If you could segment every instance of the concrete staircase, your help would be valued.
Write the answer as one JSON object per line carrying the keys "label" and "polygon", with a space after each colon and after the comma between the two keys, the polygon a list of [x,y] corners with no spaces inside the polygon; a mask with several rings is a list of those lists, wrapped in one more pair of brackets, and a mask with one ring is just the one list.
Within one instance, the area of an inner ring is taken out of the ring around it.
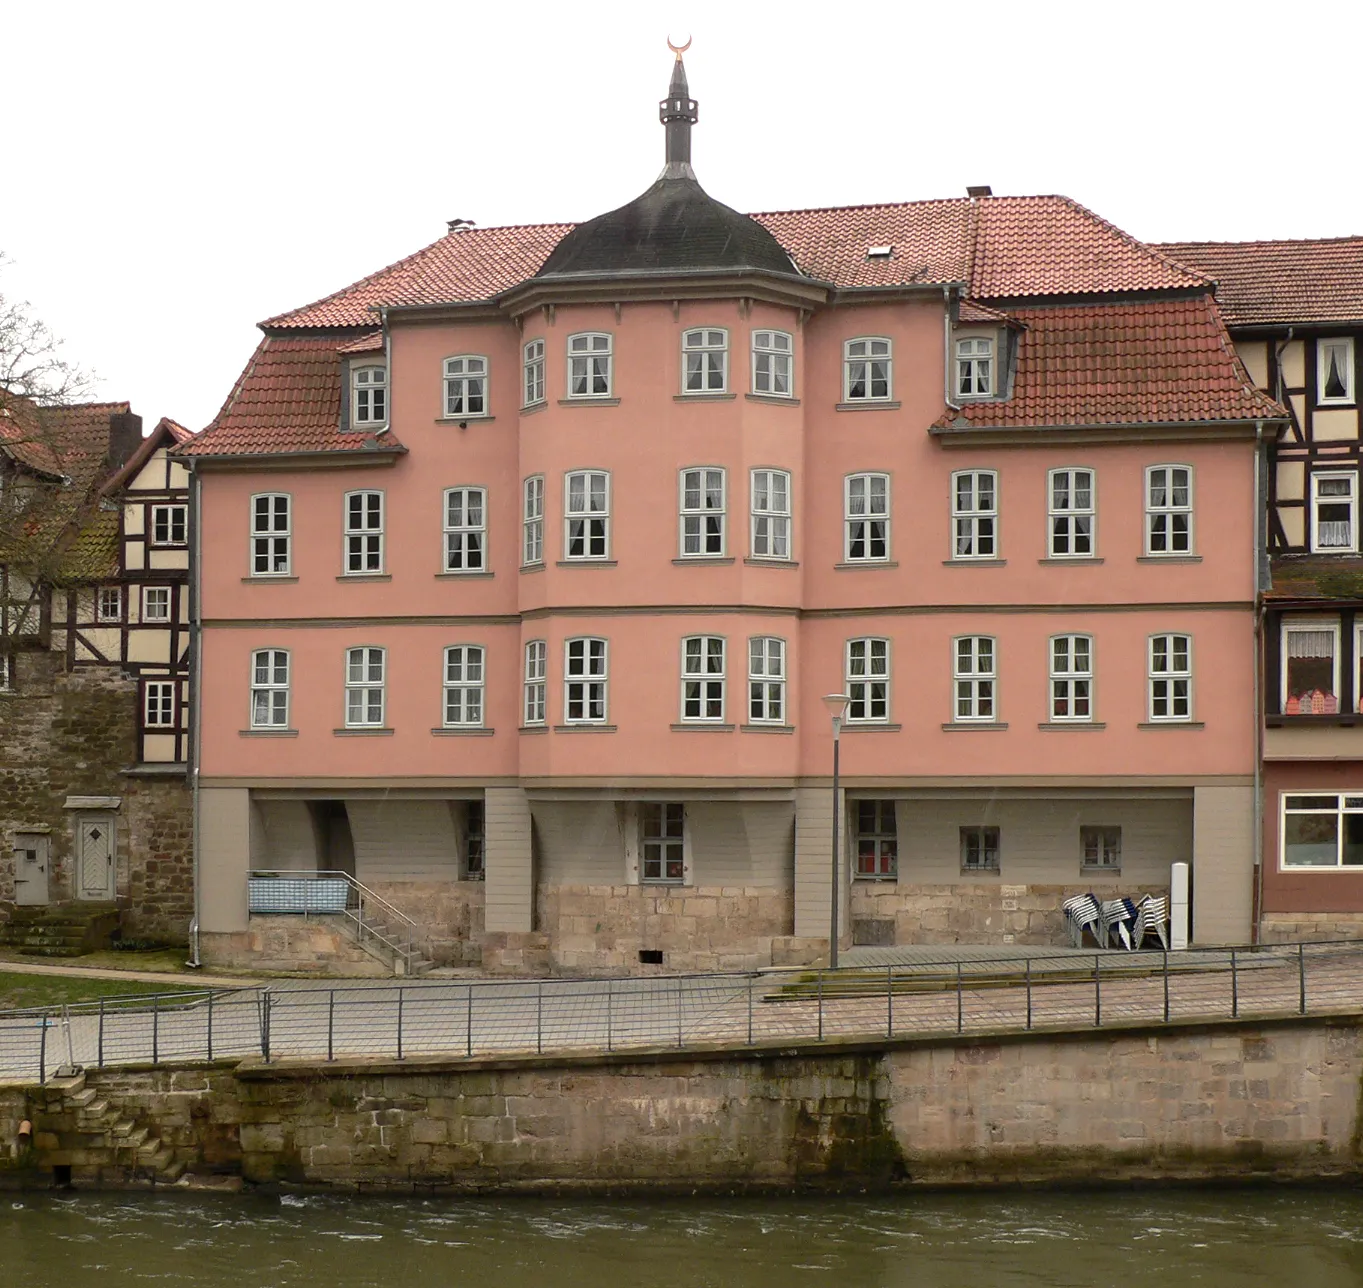
{"label": "concrete staircase", "polygon": [[53,1079],[32,1093],[35,1163],[40,1171],[51,1174],[55,1184],[167,1185],[177,1182],[185,1171],[185,1163],[145,1125],[139,1125],[135,1115],[125,1110],[111,1094],[87,1087],[84,1072],[71,1077]]}
{"label": "concrete staircase", "polygon": [[48,957],[73,957],[108,948],[120,925],[120,912],[116,904],[79,902],[53,906],[12,906],[7,920],[0,924],[0,947],[26,955]]}

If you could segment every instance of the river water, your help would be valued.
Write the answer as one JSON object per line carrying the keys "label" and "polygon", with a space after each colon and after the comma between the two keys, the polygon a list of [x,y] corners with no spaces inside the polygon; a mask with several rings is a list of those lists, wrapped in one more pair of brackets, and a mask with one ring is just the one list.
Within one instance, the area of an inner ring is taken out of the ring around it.
{"label": "river water", "polygon": [[1352,1288],[1363,1283],[1363,1190],[1342,1188],[1149,1190],[1030,1194],[1011,1192],[857,1198],[638,1200],[485,1200],[166,1195],[0,1194],[0,1284],[5,1288],[124,1288],[128,1285],[207,1288],[449,1288],[460,1285],[518,1288],[862,1288],[1167,1288],[1272,1285],[1276,1288]]}

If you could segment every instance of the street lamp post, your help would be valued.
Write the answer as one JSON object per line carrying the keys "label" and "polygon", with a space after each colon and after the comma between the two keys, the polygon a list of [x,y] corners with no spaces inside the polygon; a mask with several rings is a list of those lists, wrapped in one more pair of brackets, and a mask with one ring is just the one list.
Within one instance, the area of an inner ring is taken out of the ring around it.
{"label": "street lamp post", "polygon": [[833,748],[832,848],[831,853],[830,945],[829,954],[830,968],[838,968],[839,933],[840,927],[839,908],[841,884],[839,833],[839,767],[840,731],[844,712],[851,698],[844,693],[824,695],[823,701],[832,718]]}

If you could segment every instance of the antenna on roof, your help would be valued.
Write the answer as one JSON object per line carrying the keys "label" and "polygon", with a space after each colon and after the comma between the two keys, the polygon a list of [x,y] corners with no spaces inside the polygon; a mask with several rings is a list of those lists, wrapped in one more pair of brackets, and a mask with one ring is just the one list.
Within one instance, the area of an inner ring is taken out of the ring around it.
{"label": "antenna on roof", "polygon": [[464,227],[471,227],[475,224],[473,220],[461,218],[447,220],[447,229],[452,232]]}

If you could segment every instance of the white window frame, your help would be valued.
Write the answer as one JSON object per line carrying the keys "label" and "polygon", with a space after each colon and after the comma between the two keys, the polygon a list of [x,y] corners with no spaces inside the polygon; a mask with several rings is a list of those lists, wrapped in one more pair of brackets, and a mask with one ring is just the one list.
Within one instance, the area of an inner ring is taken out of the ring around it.
{"label": "white window frame", "polygon": [[442,725],[446,728],[480,728],[484,727],[485,705],[486,652],[483,646],[475,644],[460,644],[444,647],[442,661]]}
{"label": "white window frame", "polygon": [[[564,676],[563,721],[565,725],[605,725],[609,718],[609,641],[602,637],[582,636],[566,638],[564,642]],[[599,704],[600,716],[590,715],[592,704]],[[581,710],[577,716],[571,715],[575,702]],[[581,646],[575,659],[574,646]],[[580,690],[575,698],[574,689]]]}
{"label": "white window frame", "polygon": [[528,726],[545,725],[547,718],[547,640],[538,639],[525,642],[524,651],[523,692],[523,725]]}
{"label": "white window frame", "polygon": [[[1188,723],[1194,720],[1193,670],[1194,666],[1193,641],[1191,634],[1184,632],[1159,632],[1148,637],[1147,656],[1148,698],[1148,718],[1151,723]],[[1171,664],[1177,660],[1178,650],[1176,641],[1184,640],[1186,655],[1186,668],[1176,668]],[[1161,670],[1156,669],[1158,646],[1162,644],[1167,665]],[[1156,706],[1162,702],[1166,707],[1165,714],[1157,714]],[[1181,680],[1184,684],[1184,691],[1180,698],[1178,685]],[[1181,714],[1177,712],[1180,705],[1185,708]]]}
{"label": "white window frame", "polygon": [[1094,718],[1094,638],[1086,633],[1066,633],[1050,637],[1048,644],[1049,686],[1049,723],[1091,724]]}
{"label": "white window frame", "polygon": [[[124,600],[123,586],[98,586],[95,597],[96,621],[100,623],[117,623],[122,621]],[[109,610],[110,601],[113,605],[113,610]],[[112,597],[111,601],[105,597]]]}
{"label": "white window frame", "polygon": [[[385,495],[382,490],[362,489],[345,493],[343,497],[343,573],[347,576],[380,576],[384,574],[385,558]],[[354,525],[352,500],[365,497],[360,506],[360,524]],[[377,526],[370,522],[371,514],[377,514]],[[372,506],[368,498],[377,498],[377,506]]]}
{"label": "white window frame", "polygon": [[[145,624],[169,624],[172,620],[173,601],[172,588],[167,586],[143,586],[141,620]],[[164,603],[164,613],[154,613],[150,610],[153,599]]]}
{"label": "white window frame", "polygon": [[[1096,471],[1090,467],[1063,467],[1048,471],[1047,483],[1048,533],[1047,557],[1054,559],[1083,559],[1096,557]],[[1080,504],[1081,495],[1086,486],[1087,504]],[[1081,482],[1081,477],[1088,479],[1086,485]]]}
{"label": "white window frame", "polygon": [[543,337],[529,340],[523,347],[523,407],[530,407],[546,402],[546,346]]}
{"label": "white window frame", "polygon": [[[252,650],[250,661],[250,688],[249,727],[253,729],[272,729],[289,728],[291,655],[288,650],[272,648]],[[262,705],[266,719],[260,719]]]}
{"label": "white window frame", "polygon": [[[951,492],[950,496],[952,520],[950,557],[952,561],[995,560],[999,558],[999,479],[997,470],[987,469],[953,471],[950,482]],[[988,480],[991,505],[987,509],[980,504],[981,480]],[[962,505],[962,482],[969,480],[969,506]]]}
{"label": "white window frame", "polygon": [[[858,798],[847,801],[854,850],[852,875],[855,880],[870,882],[893,882],[898,880],[898,846],[896,802],[892,799],[878,798]],[[863,828],[863,810],[869,805],[872,825],[868,830]],[[886,867],[884,848],[888,842],[890,846],[889,862]],[[863,846],[869,843],[872,853],[868,856],[862,855]],[[871,859],[870,871],[863,867],[864,857]]]}
{"label": "white window frame", "polygon": [[143,686],[143,729],[148,730],[174,730],[177,726],[177,683],[173,680],[145,680]]}
{"label": "white window frame", "polygon": [[523,480],[523,519],[522,566],[538,565],[544,563],[544,525],[545,479],[543,475],[532,475]]}
{"label": "white window frame", "polygon": [[14,657],[9,654],[0,654],[0,692],[12,692],[14,687]]}
{"label": "white window frame", "polygon": [[[685,559],[710,559],[724,557],[727,553],[727,475],[723,467],[707,466],[684,467],[678,473],[679,509],[679,536],[678,557]],[[717,481],[718,508],[709,504]],[[694,477],[695,487],[690,486]],[[695,549],[687,548],[694,543]]]}
{"label": "white window frame", "polygon": [[[1299,787],[1280,793],[1279,814],[1278,866],[1280,871],[1296,873],[1363,873],[1363,864],[1344,864],[1345,818],[1350,815],[1363,814],[1363,794],[1328,790],[1313,790]],[[1289,814],[1334,818],[1335,824],[1335,862],[1330,864],[1288,864],[1286,855],[1287,845],[1287,819]],[[1289,809],[1287,802],[1292,799],[1332,800],[1333,804],[1328,808],[1322,805]]]}
{"label": "white window frame", "polygon": [[[752,392],[766,397],[795,398],[793,337],[789,333],[772,329],[757,329],[752,332]],[[786,386],[783,390],[775,387],[782,382]]]}
{"label": "white window frame", "polygon": [[383,425],[387,423],[387,393],[386,366],[382,364],[368,364],[351,368],[351,427]]}
{"label": "white window frame", "polygon": [[683,396],[697,396],[726,394],[729,389],[729,333],[727,328],[712,326],[699,326],[686,329],[682,336],[681,371],[681,392]]}
{"label": "white window frame", "polygon": [[956,343],[956,395],[963,400],[994,397],[995,379],[995,340],[988,337],[971,336],[959,338]]}
{"label": "white window frame", "polygon": [[[611,547],[611,476],[608,471],[588,468],[568,471],[564,478],[564,536],[563,557],[565,561],[586,562],[610,560]],[[584,479],[582,494],[583,508],[574,510],[573,479]],[[592,482],[597,479],[605,480],[600,494],[603,498],[603,510],[592,509],[592,500],[596,492]],[[582,553],[572,554],[574,524],[581,524]],[[600,553],[593,553],[592,548],[599,538]],[[595,524],[600,524],[599,533],[592,529]]]}
{"label": "white window frame", "polygon": [[[386,709],[386,649],[379,646],[360,645],[347,648],[344,655],[344,672],[345,690],[344,727],[349,728],[383,728]],[[378,679],[373,676],[373,667],[377,661]],[[358,662],[361,674],[356,678],[354,669]],[[377,694],[377,707],[373,700]]]}
{"label": "white window frame", "polygon": [[[1355,358],[1353,337],[1325,337],[1316,342],[1317,365],[1316,400],[1317,406],[1323,407],[1353,405],[1355,401]],[[1343,349],[1344,391],[1342,395],[1329,396],[1325,394],[1329,364],[1329,352],[1334,349]]]}
{"label": "white window frame", "polygon": [[998,642],[996,637],[977,635],[954,636],[952,642],[953,690],[952,723],[996,723],[998,719]]}
{"label": "white window frame", "polygon": [[490,380],[488,359],[485,355],[464,354],[447,357],[443,363],[443,418],[458,420],[485,418],[490,415],[489,406]]}
{"label": "white window frame", "polygon": [[[788,562],[793,558],[792,541],[792,508],[791,475],[787,470],[765,467],[750,470],[750,544],[751,558]],[[775,507],[773,500],[778,479],[784,494],[784,509]],[[759,479],[766,499],[765,505],[759,507]],[[774,553],[783,546],[783,553]]]}
{"label": "white window frame", "polygon": [[845,694],[850,698],[842,721],[847,725],[884,724],[890,721],[891,701],[891,646],[888,637],[865,636],[846,639],[844,651]]}
{"label": "white window frame", "polygon": [[[613,337],[611,333],[599,332],[583,332],[567,336],[567,398],[573,400],[586,400],[610,398],[613,393]],[[583,392],[574,392],[575,364],[580,364],[583,379],[589,387]],[[604,389],[590,388],[599,380],[604,383]]]}
{"label": "white window frame", "polygon": [[[684,802],[668,801],[646,801],[639,804],[639,881],[641,885],[658,885],[679,886],[687,884],[689,872],[687,811]],[[667,871],[670,851],[675,848],[681,866],[679,876],[668,876]],[[649,875],[649,850],[656,847],[658,851],[657,859],[659,867],[657,875]],[[659,813],[659,829],[657,833],[650,833],[649,813],[655,810]],[[680,831],[674,834],[670,829],[674,810],[679,817]]]}
{"label": "white window frame", "polygon": [[[1342,656],[1341,652],[1342,636],[1340,619],[1284,617],[1281,622],[1280,659],[1280,713],[1287,714],[1288,703],[1291,696],[1289,689],[1290,638],[1292,634],[1324,632],[1332,636],[1333,681],[1330,695],[1336,699],[1336,711],[1328,714],[1340,714]],[[1356,668],[1359,659],[1355,656]]]}
{"label": "white window frame", "polygon": [[[487,489],[477,485],[463,485],[445,490],[443,496],[444,572],[452,574],[475,574],[488,572],[487,545]],[[458,522],[452,517],[451,506],[457,496],[459,505]]]}
{"label": "white window frame", "polygon": [[[1359,483],[1359,474],[1357,470],[1314,470],[1310,476],[1310,547],[1313,553],[1356,553],[1359,548],[1359,507],[1358,503]],[[1320,539],[1321,523],[1319,517],[1321,502],[1319,486],[1322,481],[1348,480],[1350,490],[1347,498],[1327,497],[1323,503],[1327,505],[1348,505],[1349,542],[1345,545],[1323,544]]]}
{"label": "white window frame", "polygon": [[[893,400],[893,342],[887,336],[859,336],[844,341],[843,380],[844,403],[868,403],[887,402]],[[857,381],[853,371],[865,367],[860,378],[864,388],[861,394],[852,392]],[[884,392],[874,393],[876,381],[883,378]],[[883,377],[876,375],[875,366],[884,363]]]}
{"label": "white window frame", "polygon": [[683,637],[681,642],[680,721],[687,724],[715,724],[724,722],[726,709],[727,641],[723,636],[704,634]]}
{"label": "white window frame", "polygon": [[[1195,511],[1194,471],[1192,465],[1174,462],[1147,466],[1144,478],[1144,552],[1146,557],[1156,558],[1169,557],[1175,558],[1191,556],[1195,549]],[[1176,469],[1186,472],[1186,504],[1177,504],[1173,499],[1176,483],[1173,473]],[[1157,474],[1163,471],[1170,472],[1164,484],[1164,501],[1157,505],[1153,497]],[[1183,546],[1175,549],[1176,522],[1179,517],[1186,517],[1186,528],[1182,536]],[[1160,519],[1164,519],[1164,537],[1166,549],[1156,550],[1156,531]]]}
{"label": "white window frame", "polygon": [[[149,534],[149,545],[158,548],[180,548],[188,545],[188,505],[180,503],[156,504],[151,506],[151,529]],[[168,535],[164,539],[157,533],[161,524],[164,515]],[[179,540],[175,538],[176,517],[182,534]]]}
{"label": "white window frame", "polygon": [[292,497],[290,493],[255,493],[250,499],[251,549],[251,577],[286,577],[290,575],[291,557]]}
{"label": "white window frame", "polygon": [[[844,558],[846,562],[883,563],[891,558],[891,483],[889,473],[868,472],[848,475],[844,480]],[[858,540],[862,547],[862,554],[853,553]],[[878,539],[880,553],[874,553]],[[878,500],[882,508],[873,508]],[[877,484],[880,489],[878,497],[876,491]],[[881,530],[877,539],[876,528]]]}
{"label": "white window frame", "polygon": [[749,665],[748,669],[749,689],[747,718],[750,724],[781,725],[786,724],[786,641],[781,637],[757,636],[748,639]]}

